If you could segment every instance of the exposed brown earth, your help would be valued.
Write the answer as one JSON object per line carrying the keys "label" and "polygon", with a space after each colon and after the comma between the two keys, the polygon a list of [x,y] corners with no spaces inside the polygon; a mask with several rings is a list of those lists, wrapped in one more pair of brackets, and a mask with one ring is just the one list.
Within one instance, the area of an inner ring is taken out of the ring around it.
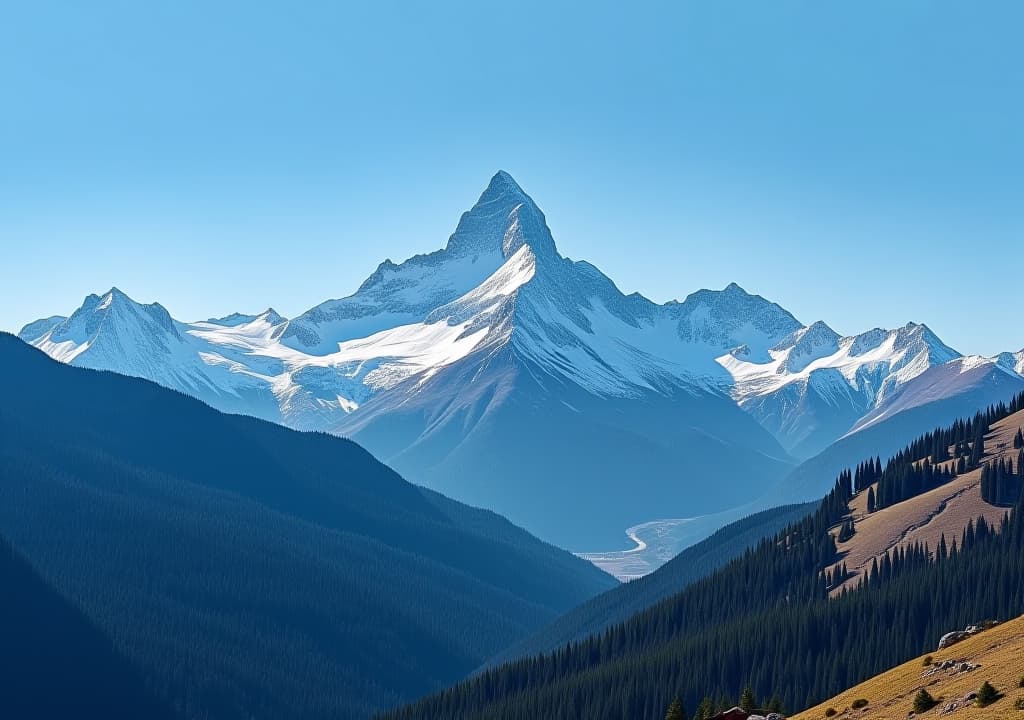
{"label": "exposed brown earth", "polygon": [[[896,548],[921,543],[934,550],[944,534],[947,544],[959,541],[968,522],[983,516],[991,526],[998,527],[1007,509],[989,504],[982,499],[980,489],[981,469],[960,475],[949,483],[895,505],[867,514],[867,490],[863,491],[852,499],[849,508],[856,532],[847,542],[837,543],[840,554],[839,563],[845,562],[850,578],[834,590],[834,594],[855,586],[865,571],[869,570],[873,560]],[[1018,451],[1013,448],[1013,436],[1024,424],[1024,410],[995,423],[986,438],[986,462],[1002,457],[1016,461]]]}

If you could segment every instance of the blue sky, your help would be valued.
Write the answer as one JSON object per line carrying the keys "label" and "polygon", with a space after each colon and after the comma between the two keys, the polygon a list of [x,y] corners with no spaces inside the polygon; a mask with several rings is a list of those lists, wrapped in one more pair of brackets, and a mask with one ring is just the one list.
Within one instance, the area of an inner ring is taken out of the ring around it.
{"label": "blue sky", "polygon": [[646,4],[460,3],[40,2],[9,5],[0,29],[0,241],[5,272],[0,287],[0,328],[13,329],[39,316],[72,311],[86,294],[116,285],[140,301],[160,300],[180,320],[274,307],[286,316],[352,291],[385,256],[395,260],[440,247],[497,168],[511,172],[545,211],[562,254],[595,263],[622,287],[661,301],[734,281],[785,306],[806,323],[823,318],[843,334],[919,320],[963,352],[991,353],[1024,347],[1021,278],[1024,253],[1024,6],[1014,2],[726,2]]}

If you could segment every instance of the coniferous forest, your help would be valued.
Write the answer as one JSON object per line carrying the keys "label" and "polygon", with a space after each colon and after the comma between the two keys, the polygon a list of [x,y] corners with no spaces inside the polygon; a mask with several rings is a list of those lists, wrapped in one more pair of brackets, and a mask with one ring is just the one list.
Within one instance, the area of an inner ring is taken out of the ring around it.
{"label": "coniferous forest", "polygon": [[550,651],[562,647],[568,642],[581,639],[604,630],[657,603],[710,574],[758,544],[764,538],[773,536],[787,526],[812,512],[818,503],[806,503],[775,508],[759,512],[723,527],[707,538],[684,550],[654,572],[622,584],[569,611],[525,641],[509,648],[490,660],[488,665],[496,665],[509,660]]}
{"label": "coniferous forest", "polygon": [[4,538],[0,538],[0,675],[3,691],[0,695],[0,716],[11,718],[100,718],[106,720],[169,719],[173,717],[169,705],[157,699],[135,667],[116,650],[111,640],[82,613],[43,580],[31,566]]}
{"label": "coniferous forest", "polygon": [[[984,619],[1005,619],[1024,613],[1024,505],[1008,509],[999,528],[991,528],[982,517],[970,524],[959,538],[944,538],[937,548],[915,546],[886,555],[859,582],[856,588],[830,600],[830,590],[845,579],[820,571],[838,558],[831,530],[840,523],[855,489],[854,473],[844,472],[814,514],[791,526],[706,579],[619,625],[551,653],[526,658],[488,671],[439,694],[383,716],[389,720],[526,719],[539,717],[570,720],[598,717],[661,718],[677,696],[684,708],[713,708],[737,697],[746,686],[759,698],[773,698],[790,712],[804,708],[933,647],[944,632]],[[1024,394],[940,432],[940,441],[970,438],[968,453],[991,423],[1024,407]],[[929,432],[887,463],[889,478],[910,478],[902,469],[934,452],[936,435]],[[915,481],[900,492],[923,491],[924,487]]]}

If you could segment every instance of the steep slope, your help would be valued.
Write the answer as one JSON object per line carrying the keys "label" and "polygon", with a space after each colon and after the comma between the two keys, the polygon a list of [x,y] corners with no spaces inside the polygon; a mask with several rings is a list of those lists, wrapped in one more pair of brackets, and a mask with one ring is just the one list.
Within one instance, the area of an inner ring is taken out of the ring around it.
{"label": "steep slope", "polygon": [[[849,580],[834,587],[833,593],[853,587],[875,562],[881,562],[884,556],[898,549],[906,550],[916,545],[926,545],[931,548],[960,539],[969,523],[975,523],[982,517],[992,527],[998,527],[1008,508],[991,505],[983,499],[980,488],[982,471],[981,467],[959,475],[947,483],[898,503],[869,513],[867,507],[867,489],[850,500],[848,518],[852,521],[855,532],[850,539],[837,541],[839,560],[850,574]],[[1001,460],[1017,463],[1019,450],[1013,447],[1013,437],[1024,425],[1024,411],[1020,411],[994,423],[985,437],[985,452],[980,459],[983,464]],[[940,463],[939,467],[950,467],[952,462]],[[877,483],[870,487],[877,495]],[[835,564],[828,569],[835,571]]]}
{"label": "steep slope", "polygon": [[70,717],[134,720],[138,718],[172,718],[171,710],[153,696],[136,670],[116,652],[110,640],[77,609],[44,581],[4,538],[0,537],[0,638],[0,674],[4,688],[0,708],[5,717],[45,720],[64,720]]}
{"label": "steep slope", "polygon": [[506,261],[502,249],[508,215],[514,208],[522,207],[525,214],[537,215],[541,212],[507,173],[498,172],[473,208],[464,214],[445,248],[428,254],[414,256],[398,265],[386,259],[354,294],[343,299],[326,301],[288,322],[278,333],[284,344],[310,354],[327,355],[337,350],[339,344],[349,340],[369,337],[380,331],[423,321],[431,311],[456,299],[477,286],[494,273]]}
{"label": "steep slope", "polygon": [[300,433],[252,418],[221,414],[194,400],[137,379],[62,366],[10,336],[0,334],[0,355],[5,371],[0,378],[0,531],[38,568],[42,576],[81,608],[167,697],[190,716],[359,717],[457,679],[503,648],[616,582],[587,563],[536,540],[493,513],[472,509],[412,486],[352,442],[320,433]]}
{"label": "steep slope", "polygon": [[[836,711],[833,717],[872,720],[908,717],[913,711],[913,699],[922,687],[940,702],[928,715],[952,716],[958,720],[1017,720],[1023,713],[1014,706],[1017,701],[1024,699],[1024,690],[1020,686],[1024,671],[1020,662],[1024,654],[1024,617],[1019,617],[984,631],[946,649],[931,651],[846,690],[832,698],[793,716],[792,720],[818,720],[825,717],[829,708]],[[986,681],[993,685],[1002,697],[990,706],[980,707],[965,698]],[[851,709],[856,700],[868,701],[862,709]],[[961,663],[966,663],[974,669],[964,671],[960,670]],[[951,661],[955,664],[949,668],[936,667]],[[945,713],[945,708],[955,704],[954,708]]]}

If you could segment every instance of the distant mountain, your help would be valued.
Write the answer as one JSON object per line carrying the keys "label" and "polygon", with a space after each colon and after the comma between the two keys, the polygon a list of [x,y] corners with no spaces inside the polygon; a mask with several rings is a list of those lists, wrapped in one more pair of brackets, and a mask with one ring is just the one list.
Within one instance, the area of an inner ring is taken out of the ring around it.
{"label": "distant mountain", "polygon": [[[442,249],[397,263],[385,260],[352,295],[322,303],[289,321],[271,310],[193,323],[175,322],[162,306],[136,304],[117,290],[91,296],[70,318],[53,317],[27,325],[20,337],[64,362],[144,377],[195,396],[222,410],[253,415],[300,429],[324,430],[352,437],[411,479],[465,501],[495,509],[545,538],[577,550],[609,549],[624,542],[623,529],[658,518],[704,515],[736,507],[786,477],[798,460],[809,459],[893,404],[902,387],[927,370],[962,359],[922,324],[842,338],[821,321],[806,327],[783,308],[732,283],[721,291],[699,290],[679,302],[656,304],[638,294],[625,295],[593,265],[560,256],[541,209],[506,172],[498,172]],[[1010,375],[1021,378],[1024,354],[1006,354],[993,361]],[[698,490],[695,478],[714,477]],[[961,392],[954,384],[943,398]]]}
{"label": "distant mountain", "polygon": [[733,395],[739,403],[769,429],[788,451],[798,457],[808,457],[816,454],[855,427],[864,416],[878,411],[906,383],[931,368],[958,359],[959,354],[941,342],[926,326],[913,324],[891,331],[875,329],[854,337],[841,337],[822,321],[799,329],[769,351],[767,358],[757,358],[744,351],[735,351],[719,360],[735,380]]}
{"label": "distant mountain", "polygon": [[541,542],[491,512],[471,508],[408,483],[351,441],[320,433],[301,433],[250,417],[222,414],[195,400],[136,378],[63,366],[11,336],[0,333],[0,531],[54,588],[82,611],[160,694],[190,717],[358,718],[458,679],[504,647],[525,637],[567,610],[618,583],[586,562]]}
{"label": "distant mountain", "polygon": [[168,705],[157,700],[134,667],[116,651],[111,641],[72,604],[46,583],[23,557],[18,554],[4,538],[0,537],[0,648],[0,677],[4,681],[0,709],[4,717],[44,720],[65,720],[69,718],[103,718],[107,720],[149,718],[156,720],[174,717]]}

